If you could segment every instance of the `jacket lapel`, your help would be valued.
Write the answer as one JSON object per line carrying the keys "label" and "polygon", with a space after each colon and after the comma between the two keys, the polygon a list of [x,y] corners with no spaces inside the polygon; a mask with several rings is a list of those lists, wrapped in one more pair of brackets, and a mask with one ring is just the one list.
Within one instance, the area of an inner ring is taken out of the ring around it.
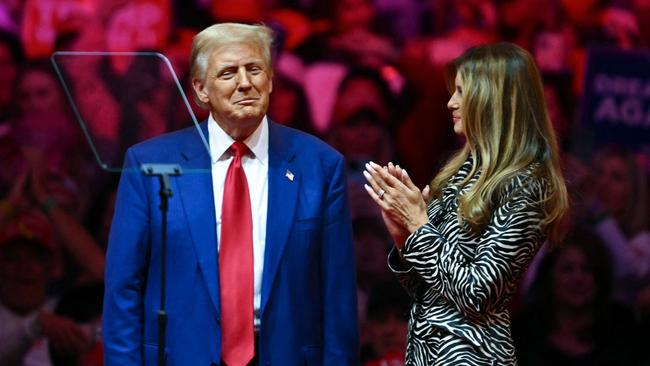
{"label": "jacket lapel", "polygon": [[[220,312],[218,280],[217,240],[210,157],[204,146],[203,142],[199,140],[197,135],[197,139],[186,147],[182,155],[185,161],[183,165],[183,177],[177,180],[182,204],[200,269],[208,288],[209,294],[216,312],[218,316]],[[199,125],[207,139],[207,122],[203,122]]]}
{"label": "jacket lapel", "polygon": [[273,287],[274,280],[285,248],[287,244],[288,236],[292,226],[301,179],[300,173],[293,162],[295,153],[288,144],[288,138],[283,138],[281,129],[269,120],[269,143],[268,206],[266,228],[266,240],[260,312],[263,313]]}
{"label": "jacket lapel", "polygon": [[[293,222],[301,180],[300,173],[293,162],[295,154],[283,137],[282,130],[269,120],[269,155],[267,228],[261,299],[261,311],[262,315],[268,301]],[[210,158],[203,145],[197,141],[182,154],[185,161],[183,178],[177,180],[181,199],[200,269],[208,288],[209,294],[216,312],[220,314],[216,220],[214,210],[212,179]],[[207,138],[207,122],[202,122],[200,127]]]}

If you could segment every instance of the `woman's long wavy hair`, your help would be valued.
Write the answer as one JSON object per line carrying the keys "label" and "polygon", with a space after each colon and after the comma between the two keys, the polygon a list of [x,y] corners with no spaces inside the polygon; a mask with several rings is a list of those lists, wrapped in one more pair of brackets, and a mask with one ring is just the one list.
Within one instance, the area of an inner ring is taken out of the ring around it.
{"label": "woman's long wavy hair", "polygon": [[474,186],[459,198],[459,215],[478,233],[490,220],[501,190],[513,176],[535,163],[540,163],[534,174],[546,179],[550,186],[549,194],[543,200],[542,205],[545,215],[542,224],[552,243],[559,242],[565,227],[562,223],[568,207],[567,192],[560,166],[557,142],[547,111],[540,74],[530,54],[512,43],[499,43],[470,48],[450,64],[448,78],[450,90],[455,88],[455,75],[459,75],[463,88],[461,117],[467,142],[463,148],[451,158],[430,184],[435,196],[440,196],[442,189],[470,155],[475,157],[470,174],[460,185],[465,185],[478,170],[480,175]]}

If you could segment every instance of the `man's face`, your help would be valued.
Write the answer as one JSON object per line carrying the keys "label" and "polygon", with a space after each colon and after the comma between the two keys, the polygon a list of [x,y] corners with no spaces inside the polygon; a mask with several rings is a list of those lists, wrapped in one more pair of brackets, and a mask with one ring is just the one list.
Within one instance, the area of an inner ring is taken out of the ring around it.
{"label": "man's face", "polygon": [[272,72],[264,60],[260,47],[252,43],[231,43],[216,48],[208,58],[208,65],[204,80],[193,79],[193,85],[200,100],[209,106],[214,118],[228,134],[234,137],[232,131],[244,130],[250,133],[258,126],[267,110],[269,102],[269,96],[272,90]]}

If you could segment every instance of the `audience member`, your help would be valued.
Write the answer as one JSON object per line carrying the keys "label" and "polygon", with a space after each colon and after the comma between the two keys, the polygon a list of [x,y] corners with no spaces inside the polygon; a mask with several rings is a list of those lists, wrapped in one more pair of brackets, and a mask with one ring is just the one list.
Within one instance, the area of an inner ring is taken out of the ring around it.
{"label": "audience member", "polygon": [[366,109],[370,110],[380,118],[387,126],[392,128],[393,121],[392,121],[396,100],[393,96],[387,82],[377,70],[370,68],[350,68],[338,87],[337,98],[333,108],[331,125],[335,126],[349,119],[361,109]]}
{"label": "audience member", "polygon": [[377,281],[370,291],[368,303],[368,316],[366,321],[362,326],[362,345],[361,350],[362,362],[363,366],[391,366],[404,365],[404,357],[408,325],[408,315],[410,304],[410,298],[404,295],[403,290],[395,278],[394,279]]}
{"label": "audience member", "polygon": [[15,35],[4,31],[0,30],[0,85],[3,85],[0,89],[0,137],[6,134],[6,121],[10,118],[13,107],[13,102],[17,100],[14,94],[18,76],[18,70],[23,61],[22,47]]}
{"label": "audience member", "polygon": [[586,195],[589,219],[594,231],[605,243],[612,257],[614,269],[614,297],[627,304],[633,304],[640,289],[650,283],[650,233],[648,225],[648,215],[647,174],[636,162],[634,154],[621,147],[609,146],[598,150],[594,156],[592,168],[593,177],[592,182],[593,190]]}
{"label": "audience member", "polygon": [[393,62],[398,58],[399,52],[387,37],[376,31],[376,12],[373,0],[336,0],[331,3],[329,18],[329,27],[324,27],[322,31],[314,34],[300,47],[296,51],[308,62],[319,60],[327,60],[340,62],[345,64],[374,67]]}
{"label": "audience member", "polygon": [[54,310],[57,315],[69,318],[78,324],[89,341],[76,353],[62,352],[58,349],[50,344],[49,351],[52,362],[52,366],[103,366],[103,356],[101,340],[101,329],[100,331],[104,287],[100,284],[89,284],[73,288],[62,294]]}
{"label": "audience member", "polygon": [[[68,268],[81,268],[80,276],[87,276],[93,281],[103,279],[103,254],[81,223],[80,219],[85,213],[98,171],[95,164],[91,159],[90,151],[81,136],[81,131],[74,120],[57,78],[50,64],[44,61],[33,61],[23,66],[17,82],[16,96],[17,112],[11,123],[11,130],[6,142],[14,148],[2,155],[8,162],[2,172],[2,181],[7,188],[2,194],[5,220],[22,211],[39,208],[50,221],[54,231],[53,241],[69,264],[65,266],[64,278],[69,277]],[[69,278],[74,282],[79,278]]]}
{"label": "audience member", "polygon": [[23,215],[4,225],[0,229],[0,325],[0,364],[9,366],[36,365],[51,366],[48,350],[49,345],[62,354],[73,354],[79,352],[88,342],[88,338],[80,326],[69,318],[54,314],[56,299],[48,296],[48,289],[52,281],[55,268],[53,237],[52,230],[46,220],[38,213]]}
{"label": "audience member", "polygon": [[307,132],[314,135],[314,129],[311,122],[311,117],[309,105],[307,98],[302,86],[281,74],[274,75],[273,89],[268,114],[271,119],[275,122]]}
{"label": "audience member", "polygon": [[571,140],[575,132],[574,125],[575,112],[573,109],[576,102],[571,89],[571,79],[569,74],[565,73],[548,73],[543,75],[544,92],[550,119],[554,127],[560,148],[565,154],[571,145]]}
{"label": "audience member", "polygon": [[613,301],[611,297],[612,269],[607,250],[598,238],[586,232],[576,232],[567,237],[563,246],[547,254],[542,261],[530,294],[530,300],[513,323],[513,333],[519,364],[523,366],[544,365],[632,365],[637,358],[636,337],[636,329],[632,312],[624,306]]}
{"label": "audience member", "polygon": [[357,273],[357,287],[359,314],[361,324],[367,319],[368,313],[368,302],[370,293],[376,284],[387,280],[392,277],[388,271],[385,264],[389,250],[390,240],[388,234],[381,223],[378,212],[376,216],[360,216],[353,218],[353,236],[355,248],[355,266]]}
{"label": "audience member", "polygon": [[21,18],[22,12],[22,7],[24,0],[4,0],[0,5],[0,30],[9,32],[14,34],[18,34],[19,30],[19,26]]}

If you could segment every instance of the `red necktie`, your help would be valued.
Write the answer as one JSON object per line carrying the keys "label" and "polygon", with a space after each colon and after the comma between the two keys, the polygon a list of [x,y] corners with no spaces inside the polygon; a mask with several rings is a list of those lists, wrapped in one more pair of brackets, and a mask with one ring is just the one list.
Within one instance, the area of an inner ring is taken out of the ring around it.
{"label": "red necktie", "polygon": [[242,157],[248,150],[247,146],[241,141],[237,141],[230,147],[233,157],[226,175],[222,206],[221,239],[219,254],[220,278],[222,346],[222,360],[229,366],[244,366],[254,357],[253,290],[254,286],[253,273],[253,250],[251,205],[247,181],[244,169],[242,165]]}

